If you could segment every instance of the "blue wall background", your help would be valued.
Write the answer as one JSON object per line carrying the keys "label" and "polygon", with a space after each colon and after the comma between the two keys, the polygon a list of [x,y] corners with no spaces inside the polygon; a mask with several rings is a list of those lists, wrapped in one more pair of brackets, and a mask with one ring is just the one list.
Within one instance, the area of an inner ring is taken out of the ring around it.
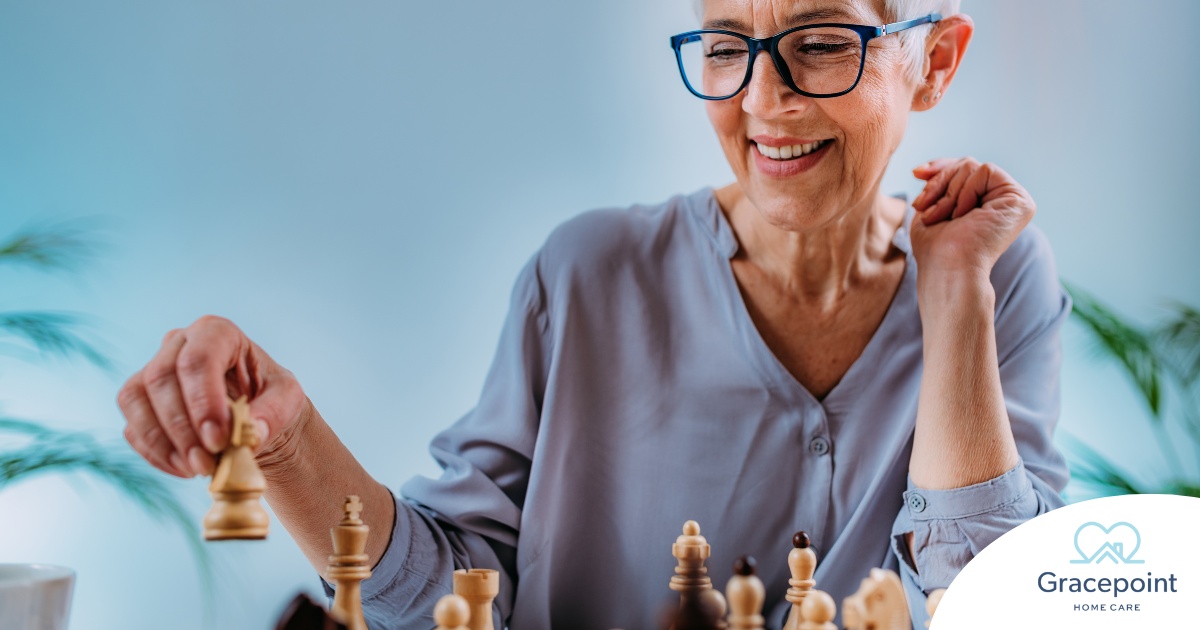
{"label": "blue wall background", "polygon": [[[431,435],[471,407],[489,362],[515,273],[557,223],[588,208],[652,201],[732,179],[701,108],[679,83],[666,37],[696,24],[688,0],[383,2],[109,0],[0,1],[0,234],[52,219],[99,216],[107,249],[78,277],[0,269],[0,307],[88,311],[121,369],[115,377],[72,363],[0,361],[0,402],[3,412],[118,438],[123,422],[114,402],[119,383],[153,354],[163,333],[208,312],[228,316],[300,378],[311,398],[365,465],[390,486],[437,469],[424,450]],[[1157,317],[1168,299],[1200,304],[1197,204],[1191,186],[1200,165],[1198,42],[1190,25],[1200,22],[1200,2],[1161,0],[1136,3],[1096,0],[967,2],[979,28],[964,70],[938,109],[914,116],[884,188],[916,193],[910,167],[937,156],[974,155],[1007,168],[1039,201],[1038,223],[1055,247],[1061,274],[1145,322]],[[108,487],[83,480],[48,476],[0,492],[0,561],[40,561],[71,565],[80,572],[72,628],[204,627],[198,581],[179,534],[153,523]],[[1095,360],[1073,324],[1067,336],[1062,427],[1151,479],[1163,471],[1138,402],[1117,370]],[[212,627],[267,629],[293,591],[316,590],[315,574],[278,524],[270,541],[214,548],[224,567],[221,603]],[[209,505],[203,480],[176,484],[199,514]]]}

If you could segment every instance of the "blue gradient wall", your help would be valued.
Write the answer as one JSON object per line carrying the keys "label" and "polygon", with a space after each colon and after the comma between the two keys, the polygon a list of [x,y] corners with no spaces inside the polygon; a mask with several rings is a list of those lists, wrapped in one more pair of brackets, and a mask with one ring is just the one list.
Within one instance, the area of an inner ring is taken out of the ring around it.
{"label": "blue gradient wall", "polygon": [[[91,312],[121,373],[113,377],[77,364],[0,361],[0,403],[4,412],[118,438],[123,423],[114,401],[119,383],[152,355],[164,333],[209,312],[227,316],[299,377],[310,397],[364,464],[389,485],[437,470],[424,449],[431,435],[470,408],[489,362],[515,273],[556,223],[591,207],[647,202],[732,179],[700,105],[679,83],[666,37],[696,24],[688,0],[383,2],[205,1],[0,1],[0,234],[52,218],[99,217],[108,249],[79,277],[0,269],[0,308],[49,308]],[[917,192],[908,169],[933,157],[967,154],[998,163],[1017,177],[1039,201],[1038,223],[1055,247],[1061,274],[1143,320],[1154,319],[1168,298],[1200,304],[1198,211],[1192,186],[1200,163],[1198,4],[1187,0],[1130,2],[1079,0],[966,1],[979,29],[963,71],[935,111],[917,115],[885,181],[886,190]],[[71,565],[80,571],[73,629],[203,628],[198,580],[178,534],[154,523],[103,485],[53,476],[0,492],[0,561],[42,561]],[[1073,327],[1067,338],[1062,427],[1151,478],[1160,471],[1139,405],[1117,371],[1095,361]],[[269,542],[219,547],[224,597],[211,628],[266,629],[293,591],[316,590],[316,576],[279,524]],[[208,504],[203,480],[177,483],[199,514]]]}

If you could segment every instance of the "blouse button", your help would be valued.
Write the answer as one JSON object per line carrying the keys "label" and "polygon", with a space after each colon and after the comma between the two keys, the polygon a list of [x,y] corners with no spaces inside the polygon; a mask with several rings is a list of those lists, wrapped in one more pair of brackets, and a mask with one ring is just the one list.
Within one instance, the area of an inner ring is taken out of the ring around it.
{"label": "blouse button", "polygon": [[830,444],[829,440],[823,437],[815,437],[810,443],[810,451],[818,456],[822,456],[826,454],[830,451]]}
{"label": "blouse button", "polygon": [[909,507],[913,512],[922,512],[926,507],[926,500],[922,495],[914,493],[909,493],[908,503]]}

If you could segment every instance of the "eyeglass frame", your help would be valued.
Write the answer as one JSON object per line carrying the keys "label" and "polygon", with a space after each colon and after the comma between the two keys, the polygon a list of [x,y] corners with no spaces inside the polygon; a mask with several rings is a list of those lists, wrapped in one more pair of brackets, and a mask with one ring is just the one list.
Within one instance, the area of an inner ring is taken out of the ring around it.
{"label": "eyeglass frame", "polygon": [[[768,38],[754,38],[732,31],[717,29],[699,29],[675,35],[669,39],[675,54],[681,77],[687,88],[693,95],[704,100],[717,101],[730,99],[740,93],[749,84],[757,57],[760,52],[767,52],[785,84],[794,92],[812,98],[831,98],[845,95],[854,89],[860,81],[864,69],[868,43],[873,39],[925,24],[934,24],[942,19],[941,14],[935,12],[926,16],[879,26],[832,23],[809,24],[790,28]],[[800,30],[837,27],[855,31],[860,37],[862,48],[858,72],[854,82],[849,88],[840,92],[828,94],[818,94],[807,92],[796,86],[789,67],[779,52],[779,42],[784,37]],[[748,47],[748,60],[746,74],[740,86],[728,96],[707,96],[700,93],[691,85],[684,67],[681,50],[683,45],[694,41],[702,35],[711,33],[733,36],[745,42]]]}

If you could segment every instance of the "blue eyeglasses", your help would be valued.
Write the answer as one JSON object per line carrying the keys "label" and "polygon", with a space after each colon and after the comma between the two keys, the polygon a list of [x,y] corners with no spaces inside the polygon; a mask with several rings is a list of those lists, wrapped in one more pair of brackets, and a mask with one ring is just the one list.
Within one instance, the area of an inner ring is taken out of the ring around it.
{"label": "blue eyeglasses", "polygon": [[939,13],[933,13],[927,16],[880,26],[824,23],[794,27],[768,38],[754,38],[731,31],[714,29],[702,29],[675,35],[670,39],[684,83],[692,94],[704,100],[725,100],[733,97],[749,84],[755,59],[761,50],[768,53],[785,84],[800,95],[816,98],[828,98],[844,95],[856,87],[862,75],[868,42],[873,39],[925,24],[935,23],[943,19]]}

